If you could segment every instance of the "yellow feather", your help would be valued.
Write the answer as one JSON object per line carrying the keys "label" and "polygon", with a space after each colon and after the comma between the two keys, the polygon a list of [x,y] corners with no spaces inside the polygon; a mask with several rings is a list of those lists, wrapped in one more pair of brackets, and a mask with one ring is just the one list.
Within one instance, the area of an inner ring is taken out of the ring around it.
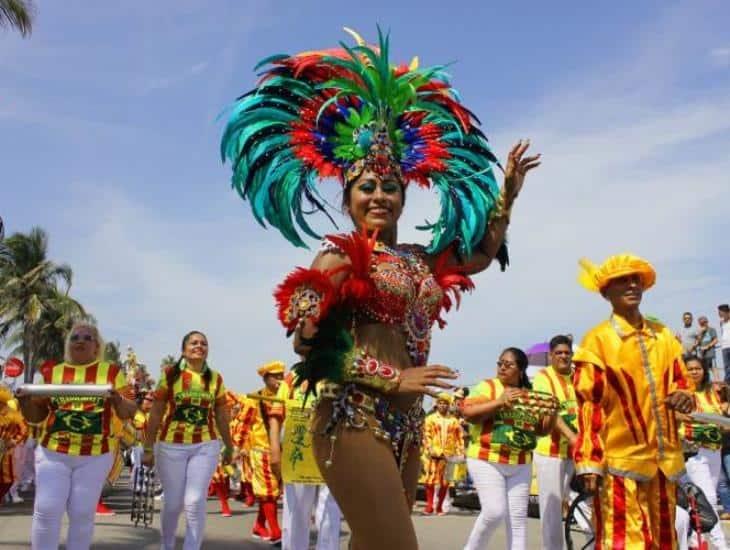
{"label": "yellow feather", "polygon": [[414,71],[418,69],[420,61],[418,56],[414,56],[411,61],[409,65],[409,69],[410,71]]}
{"label": "yellow feather", "polygon": [[580,270],[578,276],[578,280],[579,284],[588,290],[594,292],[598,292],[599,288],[597,282],[597,277],[598,267],[589,260],[585,258],[581,258],[579,261]]}

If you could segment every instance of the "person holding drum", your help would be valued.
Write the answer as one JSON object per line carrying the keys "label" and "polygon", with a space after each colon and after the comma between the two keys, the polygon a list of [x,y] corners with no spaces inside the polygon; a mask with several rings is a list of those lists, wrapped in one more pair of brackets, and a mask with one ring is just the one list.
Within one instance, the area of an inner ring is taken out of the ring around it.
{"label": "person holding drum", "polygon": [[[191,331],[184,336],[182,342],[182,355],[175,365],[166,368],[159,380],[145,435],[143,463],[148,466],[155,464],[164,493],[164,504],[161,516],[162,549],[169,550],[175,549],[175,534],[180,514],[185,509],[187,525],[183,549],[196,550],[201,548],[205,527],[207,490],[220,456],[226,465],[232,460],[233,450],[230,437],[226,392],[222,376],[207,364],[208,339],[201,331]],[[158,432],[162,423],[162,428],[158,439]]]}
{"label": "person holding drum", "polygon": [[[127,391],[126,377],[119,367],[101,360],[104,344],[97,328],[89,323],[77,323],[69,330],[65,347],[65,360],[44,371],[43,382],[59,386],[57,395],[49,397],[32,396],[30,390],[20,390],[19,401],[22,412],[29,424],[43,425],[43,431],[36,449],[36,489],[31,539],[32,549],[42,550],[58,548],[63,515],[68,513],[69,523],[66,545],[67,550],[85,550],[90,547],[93,535],[95,510],[106,478],[112,466],[118,442],[112,431],[112,419],[115,414],[122,421],[131,418],[136,410],[136,404],[122,395]],[[72,385],[111,385],[111,391],[97,395],[74,395]]]}
{"label": "person holding drum", "polygon": [[[694,421],[690,415],[677,414],[678,419],[682,420],[680,435],[684,443],[686,469],[689,480],[700,488],[711,503],[717,503],[716,489],[721,471],[722,430],[717,425]],[[711,371],[703,368],[703,364],[700,358],[693,356],[686,360],[687,371],[690,379],[695,385],[695,412],[722,415],[728,415],[728,402],[722,400],[710,381]],[[724,550],[727,546],[721,523],[718,521],[709,534],[710,540],[715,548]]]}
{"label": "person holding drum", "polygon": [[464,550],[479,550],[486,548],[499,523],[504,519],[507,529],[507,547],[512,550],[525,550],[527,546],[527,512],[531,474],[532,453],[537,443],[537,437],[550,433],[554,427],[558,404],[553,396],[530,391],[531,386],[526,373],[529,359],[521,349],[510,347],[503,351],[497,363],[497,377],[485,380],[469,390],[469,395],[462,403],[462,414],[470,422],[471,442],[467,450],[467,466],[479,498],[481,509]]}
{"label": "person holding drum", "polygon": [[563,511],[563,503],[568,495],[570,482],[575,472],[571,452],[577,438],[577,403],[572,380],[572,342],[567,336],[559,335],[552,338],[549,343],[551,364],[538,372],[533,379],[533,389],[555,395],[559,403],[560,409],[552,432],[538,440],[534,458],[539,491],[538,493],[543,547],[560,549],[564,546]]}
{"label": "person holding drum", "polygon": [[451,459],[464,458],[463,434],[459,420],[450,414],[449,410],[453,399],[448,393],[443,392],[438,395],[436,402],[436,411],[426,417],[424,428],[424,450],[426,457],[424,485],[426,489],[426,507],[423,512],[430,515],[434,513],[433,503],[436,487],[439,487],[436,511],[437,515],[445,515],[443,506],[449,489],[449,482],[446,478],[447,461]]}

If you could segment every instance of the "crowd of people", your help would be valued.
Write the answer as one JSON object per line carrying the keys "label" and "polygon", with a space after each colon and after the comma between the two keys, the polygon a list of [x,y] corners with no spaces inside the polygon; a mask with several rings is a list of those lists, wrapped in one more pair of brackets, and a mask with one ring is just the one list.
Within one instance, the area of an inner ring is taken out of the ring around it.
{"label": "crowd of people", "polygon": [[[694,482],[713,504],[720,475],[722,434],[728,413],[726,388],[708,381],[710,352],[719,339],[704,319],[696,332],[688,321],[679,335],[639,311],[642,296],[656,283],[656,270],[647,260],[629,254],[613,255],[599,266],[582,259],[579,282],[611,304],[608,319],[591,328],[574,350],[571,337],[557,335],[550,342],[551,363],[530,380],[526,353],[509,346],[497,358],[496,375],[458,393],[458,371],[428,362],[433,325],[445,326],[444,317],[474,285],[473,277],[497,262],[504,271],[509,262],[505,235],[527,174],[540,165],[540,155],[529,155],[529,139],[514,144],[503,167],[492,152],[475,116],[463,105],[441,68],[391,63],[387,35],[373,47],[351,30],[355,46],[267,58],[257,87],[232,105],[221,145],[222,157],[232,165],[234,187],[251,205],[255,218],[278,229],[292,244],[304,245],[299,232],[314,235],[306,216],[327,210],[315,182],[334,177],[342,183],[342,209],[353,222],[354,232],[326,236],[310,267],[295,268],[273,292],[278,316],[300,360],[288,370],[279,360],[259,366],[262,388],[242,395],[226,389],[222,374],[208,365],[208,337],[197,329],[183,336],[179,360],[165,368],[152,392],[133,387],[121,369],[100,359],[104,344],[95,326],[78,323],[69,332],[65,359],[44,372],[44,382],[54,393],[22,392],[2,403],[4,442],[20,441],[26,428],[34,439],[36,488],[31,543],[38,550],[58,548],[63,514],[69,518],[66,548],[84,550],[91,545],[95,512],[105,483],[118,473],[125,432],[135,468],[155,469],[162,487],[161,548],[173,549],[180,515],[186,516],[185,550],[199,549],[205,544],[206,498],[216,495],[226,516],[231,482],[239,477],[241,499],[258,510],[251,536],[293,550],[306,549],[313,517],[320,550],[340,547],[340,521],[346,521],[353,550],[419,548],[412,517],[419,481],[425,486],[425,514],[446,514],[450,484],[468,474],[482,507],[464,543],[466,549],[486,548],[498,525],[505,523],[508,549],[527,549],[527,511],[532,471],[537,475],[544,547],[563,547],[563,509],[571,486],[593,497],[585,502],[592,518],[596,548],[668,549],[704,543],[691,513],[676,502],[686,478]],[[399,243],[397,230],[409,183],[437,189],[441,203],[440,217],[426,227],[433,240],[426,246]],[[727,365],[728,315],[728,306],[721,306],[723,355]],[[715,547],[726,547],[718,521],[708,535]],[[435,412],[424,414],[424,397],[435,397]],[[15,400],[23,418],[6,411]],[[283,493],[283,521],[279,524],[278,503]],[[500,187],[493,167],[504,171]]]}

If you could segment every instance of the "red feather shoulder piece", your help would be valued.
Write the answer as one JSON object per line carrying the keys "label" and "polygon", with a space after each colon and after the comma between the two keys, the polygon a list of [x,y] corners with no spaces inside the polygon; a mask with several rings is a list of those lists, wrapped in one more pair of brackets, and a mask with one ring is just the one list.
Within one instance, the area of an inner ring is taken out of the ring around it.
{"label": "red feather shoulder piece", "polygon": [[325,238],[334,245],[345,255],[350,259],[350,265],[344,266],[335,271],[345,271],[349,275],[340,288],[340,295],[343,301],[358,303],[372,298],[375,293],[375,286],[370,276],[372,254],[377,240],[377,231],[369,237],[366,231],[354,232],[348,235],[330,235]]}
{"label": "red feather shoulder piece", "polygon": [[441,309],[436,320],[442,329],[447,323],[441,318],[441,313],[449,311],[455,303],[457,310],[460,305],[461,292],[474,290],[475,286],[473,281],[469,276],[465,274],[463,266],[447,265],[453,254],[451,248],[446,248],[436,259],[433,270],[433,274],[434,278],[441,288],[443,292],[443,297],[441,303]]}
{"label": "red feather shoulder piece", "polygon": [[302,319],[310,318],[315,324],[327,316],[328,312],[337,300],[337,291],[330,279],[332,273],[316,269],[308,269],[300,267],[291,272],[275,290],[274,297],[276,301],[279,319],[290,335]]}

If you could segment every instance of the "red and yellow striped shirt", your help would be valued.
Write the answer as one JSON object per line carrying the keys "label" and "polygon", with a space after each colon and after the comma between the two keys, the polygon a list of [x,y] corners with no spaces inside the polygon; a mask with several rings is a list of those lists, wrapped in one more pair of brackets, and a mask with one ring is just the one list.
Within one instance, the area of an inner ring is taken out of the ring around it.
{"label": "red and yellow striped shirt", "polygon": [[[215,423],[215,407],[219,404],[225,404],[226,392],[221,375],[206,365],[200,373],[188,367],[184,359],[180,366],[180,375],[173,382],[172,377],[174,367],[167,368],[161,377],[155,392],[155,400],[166,400],[168,405],[159,438],[161,442],[184,444],[193,444],[218,439],[218,433]],[[204,377],[205,370],[210,370],[210,377],[207,383]]]}
{"label": "red and yellow striped shirt", "polygon": [[[40,444],[47,449],[60,453],[78,456],[92,456],[104,454],[116,449],[117,441],[112,429],[112,419],[115,414],[109,400],[104,398],[71,396],[73,397],[54,397],[50,399],[51,411],[45,422],[45,427]],[[45,372],[44,383],[53,384],[111,384],[114,390],[125,392],[127,384],[124,373],[118,366],[103,362],[98,361],[85,365],[57,364]]]}
{"label": "red and yellow striped shirt", "polygon": [[[552,394],[557,398],[560,404],[559,415],[565,424],[577,433],[577,417],[578,407],[575,392],[572,381],[572,374],[563,375],[556,371],[552,366],[548,366],[537,373],[533,380],[533,390]],[[564,459],[569,457],[569,448],[568,440],[555,428],[551,433],[538,439],[535,452],[540,455]]]}
{"label": "red and yellow striped shirt", "polygon": [[608,319],[588,332],[573,358],[576,366],[574,384],[579,406],[579,434],[573,456],[578,474],[594,473],[602,475],[607,472],[641,481],[652,479],[660,469],[669,480],[675,480],[685,470],[677,419],[665,402],[667,396],[677,390],[690,391],[694,389],[682,360],[682,348],[670,330],[660,323],[646,319],[638,330],[617,314]]}
{"label": "red and yellow striped shirt", "polygon": [[[270,451],[268,419],[273,416],[282,420],[284,416],[284,409],[282,404],[267,400],[246,397],[242,402],[232,437],[235,446],[242,448]],[[276,397],[276,393],[271,391],[264,387],[256,393],[264,397]]]}
{"label": "red and yellow striped shirt", "polygon": [[[528,464],[532,462],[532,451],[537,443],[535,433],[541,420],[535,413],[519,408],[500,410],[490,417],[478,424],[470,423],[470,443],[466,453],[468,457],[504,464]],[[464,401],[464,405],[474,402],[488,402],[499,398],[504,391],[504,386],[498,378],[483,381],[470,390],[468,398]]]}

